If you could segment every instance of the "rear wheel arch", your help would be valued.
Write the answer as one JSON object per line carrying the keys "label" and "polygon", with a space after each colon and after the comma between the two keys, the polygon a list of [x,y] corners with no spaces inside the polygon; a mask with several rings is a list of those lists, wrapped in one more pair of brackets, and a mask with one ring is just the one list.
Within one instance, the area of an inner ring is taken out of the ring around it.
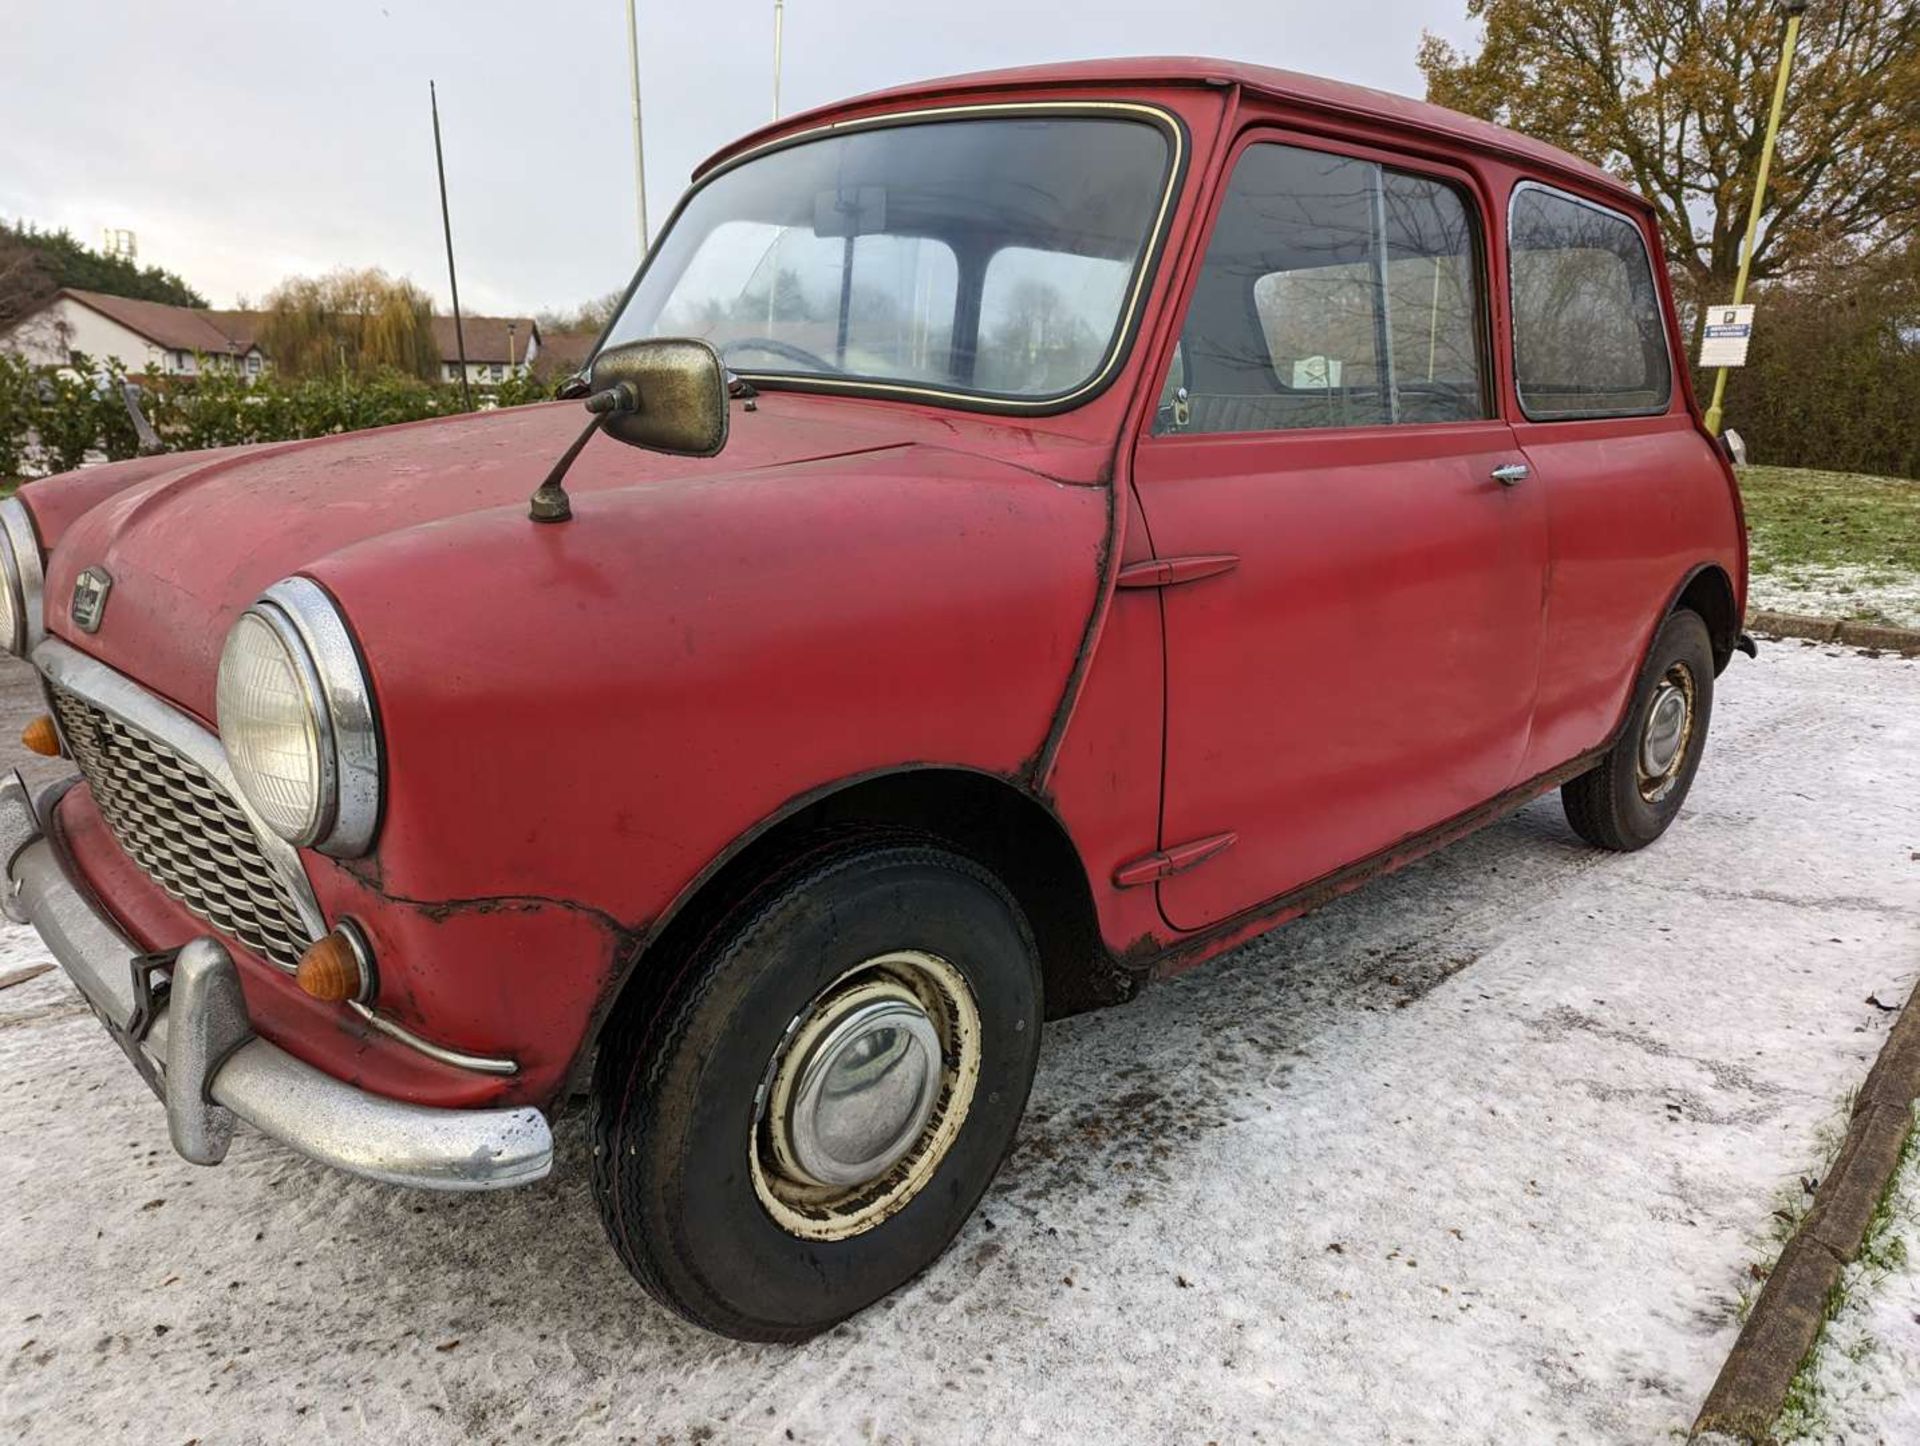
{"label": "rear wheel arch", "polygon": [[1719,565],[1709,562],[1696,565],[1673,590],[1664,609],[1649,620],[1648,631],[1634,662],[1634,672],[1628,680],[1615,722],[1598,747],[1603,752],[1614,745],[1629,722],[1634,700],[1634,682],[1644,669],[1658,641],[1661,630],[1676,613],[1687,611],[1698,615],[1706,626],[1716,677],[1725,670],[1741,635],[1741,618],[1735,607],[1732,584],[1727,574]]}
{"label": "rear wheel arch", "polygon": [[826,835],[909,831],[946,845],[983,865],[1002,882],[1024,911],[1040,950],[1046,1013],[1052,1018],[1119,1001],[1130,995],[1129,980],[1104,949],[1086,870],[1064,825],[1039,799],[1009,781],[981,770],[943,766],[902,769],[851,779],[803,797],[738,840],[621,964],[571,1072],[576,1084],[584,1080],[586,1063],[615,1005],[636,991],[663,994],[673,988],[679,967],[707,931],[760,884]]}
{"label": "rear wheel arch", "polygon": [[1732,581],[1724,569],[1712,562],[1696,567],[1682,585],[1667,611],[1667,615],[1685,609],[1698,614],[1706,625],[1712,650],[1716,675],[1725,669],[1737,645],[1742,621],[1738,613]]}

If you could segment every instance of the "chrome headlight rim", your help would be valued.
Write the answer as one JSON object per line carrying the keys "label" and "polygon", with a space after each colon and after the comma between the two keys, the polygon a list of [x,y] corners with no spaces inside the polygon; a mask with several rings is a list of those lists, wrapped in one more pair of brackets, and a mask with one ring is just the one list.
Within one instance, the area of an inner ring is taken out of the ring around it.
{"label": "chrome headlight rim", "polygon": [[39,538],[27,508],[16,495],[0,501],[0,587],[6,588],[6,600],[10,613],[4,635],[0,635],[0,647],[15,656],[26,657],[44,635],[44,572]]}
{"label": "chrome headlight rim", "polygon": [[[286,841],[338,857],[359,857],[370,849],[379,824],[382,789],[378,720],[361,655],[331,595],[310,579],[295,576],[271,586],[246,612],[269,628],[292,660],[307,701],[318,742],[319,792],[313,826]],[[244,792],[245,776],[235,769]]]}

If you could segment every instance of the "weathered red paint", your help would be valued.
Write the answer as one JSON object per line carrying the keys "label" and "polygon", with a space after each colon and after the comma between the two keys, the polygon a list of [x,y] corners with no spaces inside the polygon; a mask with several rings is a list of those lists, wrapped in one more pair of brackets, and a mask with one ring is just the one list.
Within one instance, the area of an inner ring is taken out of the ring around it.
{"label": "weathered red paint", "polygon": [[[382,832],[369,859],[305,858],[324,913],[361,922],[380,962],[381,1009],[437,1042],[522,1062],[507,1081],[432,1063],[252,959],[245,984],[260,1030],[303,1058],[379,1092],[442,1104],[555,1099],[625,970],[720,864],[798,801],[895,769],[936,766],[992,775],[1041,799],[1067,831],[1083,866],[1111,964],[1137,974],[1187,965],[1413,856],[1559,779],[1617,728],[1640,656],[1680,583],[1701,566],[1720,568],[1744,602],[1745,546],[1731,474],[1702,429],[1683,366],[1663,417],[1531,424],[1513,395],[1506,312],[1504,203],[1517,180],[1539,178],[1629,212],[1658,247],[1648,208],[1596,169],[1510,132],[1372,91],[1221,62],[1152,60],[1061,66],[935,82],[797,116],[720,153],[838,120],[970,100],[1124,98],[1164,106],[1186,128],[1190,155],[1135,341],[1112,385],[1072,411],[1033,420],[766,388],[717,459],[671,460],[595,439],[568,478],[576,520],[558,528],[528,523],[525,497],[580,425],[575,406],[538,407],[277,446],[137,460],[34,484],[23,493],[46,545],[50,628],[211,724],[217,655],[236,615],[276,579],[301,572],[331,591],[353,626],[377,694],[388,767]],[[1219,185],[1239,146],[1277,135],[1450,176],[1474,198],[1486,244],[1497,418],[1481,422],[1254,435],[1152,437],[1150,419]],[[80,789],[59,816],[86,877],[139,941],[157,948],[201,930],[121,855]],[[59,602],[95,563],[114,574],[113,606],[99,634],[74,632]],[[1487,472],[1524,458],[1534,481],[1504,490]]]}

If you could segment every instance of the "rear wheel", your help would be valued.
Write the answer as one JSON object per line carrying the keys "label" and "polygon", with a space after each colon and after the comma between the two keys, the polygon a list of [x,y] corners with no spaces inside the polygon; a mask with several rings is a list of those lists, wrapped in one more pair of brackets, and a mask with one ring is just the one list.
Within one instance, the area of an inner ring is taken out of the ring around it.
{"label": "rear wheel", "polygon": [[1008,891],[983,867],[928,840],[894,837],[834,841],[789,864],[716,921],[685,961],[681,982],[667,993],[624,1000],[604,1035],[593,1091],[594,1183],[603,1221],[616,1251],[649,1293],[698,1324],[737,1338],[798,1341],[830,1326],[894,1290],[938,1257],[974,1208],[1010,1147],[1034,1073],[1041,1013],[1038,955],[1026,920]]}
{"label": "rear wheel", "polygon": [[1637,850],[1659,837],[1677,815],[1691,784],[1704,748],[1713,701],[1714,661],[1706,624],[1696,613],[1683,609],[1670,615],[1660,629],[1637,684],[1625,726],[1609,753],[1594,769],[1562,786],[1563,803],[1571,827],[1589,844],[1617,851]]}

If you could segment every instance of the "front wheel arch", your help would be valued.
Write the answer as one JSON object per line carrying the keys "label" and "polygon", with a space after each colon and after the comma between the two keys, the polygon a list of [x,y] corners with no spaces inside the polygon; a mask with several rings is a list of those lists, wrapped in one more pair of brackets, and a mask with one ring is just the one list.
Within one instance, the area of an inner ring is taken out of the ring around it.
{"label": "front wheel arch", "polygon": [[739,839],[636,947],[621,959],[569,1074],[576,1088],[583,1085],[591,1057],[612,1007],[634,990],[667,990],[678,962],[695,946],[712,921],[810,841],[829,831],[906,829],[934,839],[976,860],[1003,882],[1026,914],[1040,950],[1046,1015],[1052,1018],[1123,1001],[1133,993],[1134,978],[1115,964],[1104,944],[1085,867],[1065,827],[1041,800],[1000,776],[962,767],[924,765],[848,779],[804,796]]}

